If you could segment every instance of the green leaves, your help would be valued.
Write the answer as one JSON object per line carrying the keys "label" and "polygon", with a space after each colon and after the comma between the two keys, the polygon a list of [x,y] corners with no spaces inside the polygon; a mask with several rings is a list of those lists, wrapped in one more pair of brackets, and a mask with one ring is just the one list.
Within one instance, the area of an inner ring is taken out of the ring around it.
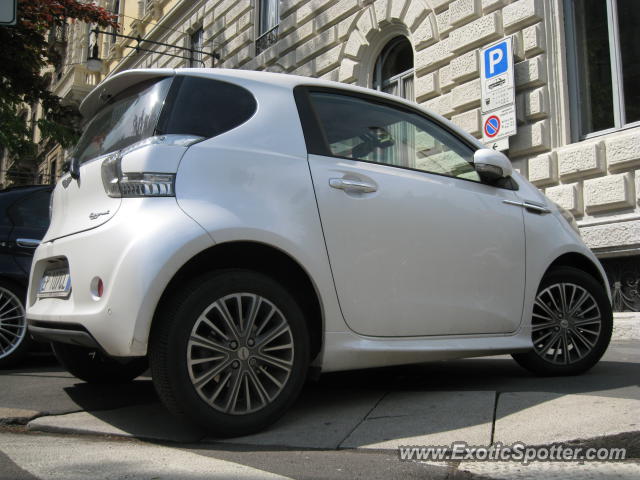
{"label": "green leaves", "polygon": [[50,76],[45,75],[46,68],[64,60],[59,51],[48,44],[47,33],[56,26],[76,20],[105,27],[117,27],[116,16],[90,2],[86,3],[75,0],[18,0],[18,23],[13,27],[0,27],[0,119],[0,145],[6,148],[9,154],[17,163],[35,166],[37,147],[33,140],[35,126],[26,113],[28,107],[41,106],[43,115],[36,123],[40,133],[42,143],[54,142],[69,148],[77,139],[80,114],[75,106],[62,105],[60,99],[50,92]]}

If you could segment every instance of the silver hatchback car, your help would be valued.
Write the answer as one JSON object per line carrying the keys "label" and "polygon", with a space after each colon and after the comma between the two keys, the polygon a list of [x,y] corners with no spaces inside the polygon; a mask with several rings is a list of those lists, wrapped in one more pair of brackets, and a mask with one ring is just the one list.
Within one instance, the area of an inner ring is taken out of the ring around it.
{"label": "silver hatchback car", "polygon": [[505,155],[488,149],[447,120],[399,98],[366,89],[309,78],[258,72],[215,69],[137,70],[114,75],[89,94],[80,108],[88,121],[66,173],[54,190],[51,226],[34,256],[27,302],[28,325],[34,335],[54,342],[55,354],[70,372],[89,382],[122,382],[137,377],[149,365],[159,397],[172,412],[205,426],[218,435],[238,435],[260,430],[280,417],[296,399],[310,367],[323,372],[508,353],[529,370],[546,375],[578,374],[592,367],[604,353],[611,337],[612,317],[607,280],[599,262],[581,240],[573,216],[548,200],[512,168]]}

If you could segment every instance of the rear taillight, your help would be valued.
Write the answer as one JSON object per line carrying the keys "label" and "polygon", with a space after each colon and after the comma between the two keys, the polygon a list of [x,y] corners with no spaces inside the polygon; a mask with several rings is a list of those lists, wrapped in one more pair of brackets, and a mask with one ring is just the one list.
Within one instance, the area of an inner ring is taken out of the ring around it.
{"label": "rear taillight", "polygon": [[175,173],[153,172],[122,172],[121,161],[123,155],[139,148],[152,144],[171,145],[177,145],[187,147],[202,140],[202,137],[182,135],[166,135],[149,138],[137,143],[119,152],[109,155],[102,163],[101,173],[105,191],[110,197],[121,198],[144,197],[170,197],[175,196]]}

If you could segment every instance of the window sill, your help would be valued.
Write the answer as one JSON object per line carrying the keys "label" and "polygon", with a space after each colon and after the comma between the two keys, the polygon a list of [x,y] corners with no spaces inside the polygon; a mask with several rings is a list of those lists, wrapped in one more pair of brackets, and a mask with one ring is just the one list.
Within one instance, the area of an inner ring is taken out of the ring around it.
{"label": "window sill", "polygon": [[578,142],[592,139],[596,138],[615,133],[621,132],[635,128],[640,127],[640,120],[632,123],[627,124],[621,127],[615,127],[590,133],[581,137]]}

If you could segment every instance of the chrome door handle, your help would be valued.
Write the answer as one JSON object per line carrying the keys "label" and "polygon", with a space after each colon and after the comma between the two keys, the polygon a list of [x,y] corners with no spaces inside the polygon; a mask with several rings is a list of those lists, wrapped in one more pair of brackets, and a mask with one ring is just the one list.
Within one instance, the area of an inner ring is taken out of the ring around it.
{"label": "chrome door handle", "polygon": [[346,191],[354,191],[366,193],[369,193],[377,191],[377,186],[366,182],[356,180],[352,180],[341,178],[330,178],[329,181],[329,185],[333,188],[340,189]]}
{"label": "chrome door handle", "polygon": [[551,210],[542,205],[528,201],[521,202],[508,200],[503,200],[503,203],[510,205],[518,206],[524,208],[529,212],[538,214],[542,215],[551,213]]}
{"label": "chrome door handle", "polygon": [[34,239],[23,238],[20,238],[16,239],[16,245],[20,247],[27,248],[32,248],[34,249],[38,247],[40,243],[40,240]]}

